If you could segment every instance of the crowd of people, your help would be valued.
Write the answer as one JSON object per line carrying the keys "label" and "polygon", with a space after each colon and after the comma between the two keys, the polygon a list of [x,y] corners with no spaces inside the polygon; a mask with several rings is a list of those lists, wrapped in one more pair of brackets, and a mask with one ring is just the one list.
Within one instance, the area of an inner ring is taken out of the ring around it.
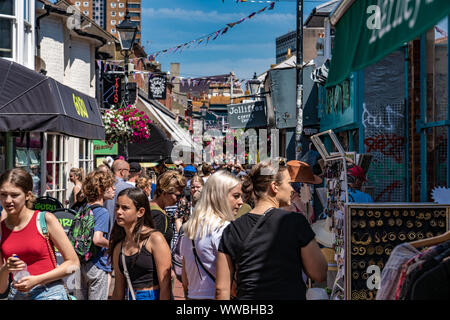
{"label": "crowd of people", "polygon": [[[317,282],[325,281],[327,274],[327,263],[315,238],[308,213],[296,206],[294,200],[299,197],[298,183],[309,183],[299,171],[299,166],[311,170],[306,163],[297,161],[278,164],[268,161],[245,167],[231,163],[217,165],[204,163],[199,166],[178,164],[172,170],[163,165],[156,168],[156,182],[140,164],[117,159],[111,165],[103,164],[87,175],[80,169],[70,170],[70,180],[75,186],[66,204],[78,212],[71,229],[67,235],[54,215],[48,212],[43,216],[48,228],[48,237],[39,220],[41,216],[32,206],[34,200],[32,178],[28,172],[19,168],[9,170],[0,175],[0,200],[2,208],[0,235],[0,258],[3,263],[0,269],[0,294],[11,299],[65,299],[92,300],[166,300],[173,299],[174,279],[181,279],[186,299],[196,300],[213,299],[305,299],[307,279]],[[77,237],[83,220],[92,215],[91,223],[82,241]],[[75,289],[70,293],[62,280],[71,273],[75,274]],[[64,259],[63,263],[55,265],[53,246],[59,251]],[[182,257],[180,273],[174,267],[176,254]],[[29,273],[24,276],[20,274],[24,269]]]}

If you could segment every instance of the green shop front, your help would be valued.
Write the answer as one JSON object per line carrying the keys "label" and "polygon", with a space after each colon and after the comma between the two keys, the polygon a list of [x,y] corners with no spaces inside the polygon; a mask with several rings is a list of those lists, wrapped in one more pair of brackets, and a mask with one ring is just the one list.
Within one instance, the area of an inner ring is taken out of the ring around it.
{"label": "green shop front", "polygon": [[[450,2],[444,0],[426,1],[408,1],[382,2],[374,0],[343,1],[330,18],[336,29],[332,57],[326,86],[319,88],[319,113],[321,131],[333,128],[345,150],[372,154],[372,160],[368,175],[369,182],[374,188],[374,201],[379,202],[432,202],[432,190],[438,186],[450,187],[450,111],[448,99],[449,89],[449,67],[448,44]],[[380,13],[379,25],[374,15],[367,13],[370,6],[378,6]]]}

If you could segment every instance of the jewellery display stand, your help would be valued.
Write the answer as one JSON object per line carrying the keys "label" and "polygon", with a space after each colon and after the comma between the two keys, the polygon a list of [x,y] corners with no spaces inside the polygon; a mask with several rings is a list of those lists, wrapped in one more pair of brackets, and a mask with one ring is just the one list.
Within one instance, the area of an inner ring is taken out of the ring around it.
{"label": "jewellery display stand", "polygon": [[[340,300],[344,299],[345,293],[345,238],[345,229],[344,225],[345,207],[348,202],[347,173],[347,164],[346,153],[336,136],[332,130],[329,130],[312,136],[311,139],[325,163],[324,168],[324,173],[323,177],[326,185],[326,205],[324,209],[327,216],[332,218],[332,224],[331,231],[333,235],[333,247],[335,254],[334,258],[338,269],[332,290],[330,300]],[[332,152],[327,150],[321,138],[329,136],[336,152]]]}
{"label": "jewellery display stand", "polygon": [[450,220],[450,205],[430,203],[369,203],[361,204],[354,203],[346,205],[345,216],[345,271],[344,275],[345,281],[345,300],[375,300],[382,270],[387,262],[392,251],[399,244],[437,236],[449,230]]}

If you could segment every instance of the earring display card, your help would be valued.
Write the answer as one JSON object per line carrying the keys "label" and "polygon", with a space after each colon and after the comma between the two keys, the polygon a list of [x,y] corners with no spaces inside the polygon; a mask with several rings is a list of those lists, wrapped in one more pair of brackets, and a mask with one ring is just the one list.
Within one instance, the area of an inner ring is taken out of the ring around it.
{"label": "earring display card", "polygon": [[450,206],[434,204],[416,203],[373,203],[369,204],[350,204],[346,205],[345,222],[345,245],[346,251],[345,272],[345,299],[350,300],[375,300],[376,295],[382,270],[386,264],[393,249],[400,244],[437,236],[442,234],[449,230],[450,220]]}

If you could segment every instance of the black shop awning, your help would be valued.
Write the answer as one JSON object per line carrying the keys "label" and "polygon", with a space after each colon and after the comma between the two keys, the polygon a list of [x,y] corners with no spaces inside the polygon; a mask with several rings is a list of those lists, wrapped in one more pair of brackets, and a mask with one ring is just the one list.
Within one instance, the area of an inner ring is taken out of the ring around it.
{"label": "black shop awning", "polygon": [[27,68],[19,64],[0,58],[0,132],[13,131],[56,132],[80,138],[105,140],[105,132],[100,112],[96,100],[57,81]]}
{"label": "black shop awning", "polygon": [[173,144],[166,135],[161,129],[154,125],[150,125],[150,137],[148,140],[141,143],[128,143],[128,162],[157,162],[166,161],[171,159],[171,153],[173,148]]}

